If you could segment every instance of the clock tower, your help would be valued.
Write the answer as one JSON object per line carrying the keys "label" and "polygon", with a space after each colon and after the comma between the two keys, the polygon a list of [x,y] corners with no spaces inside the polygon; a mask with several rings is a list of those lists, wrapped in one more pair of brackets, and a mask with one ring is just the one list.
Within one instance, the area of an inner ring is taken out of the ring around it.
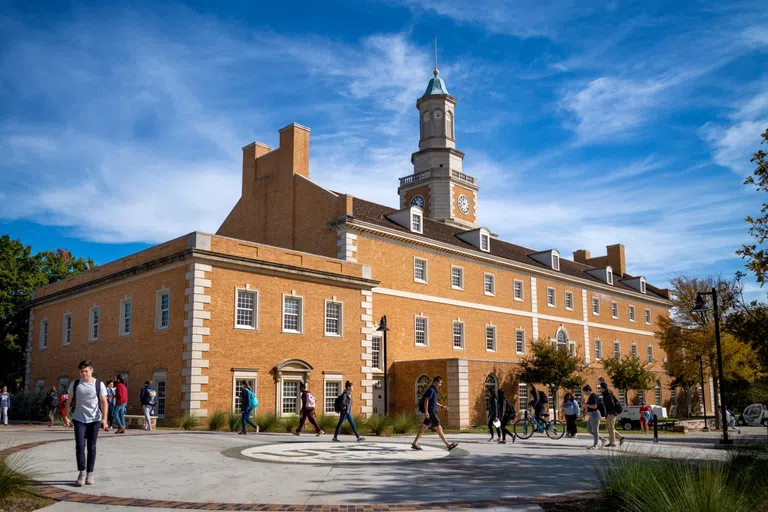
{"label": "clock tower", "polygon": [[475,178],[463,173],[462,166],[464,154],[455,148],[455,113],[456,99],[449,94],[444,81],[439,76],[439,72],[436,68],[424,94],[416,103],[420,118],[420,130],[419,151],[413,153],[411,159],[414,169],[414,173],[401,179],[398,191],[400,198],[400,207],[405,208],[416,205],[424,209],[424,213],[429,218],[471,229],[477,227],[477,204],[478,188]]}

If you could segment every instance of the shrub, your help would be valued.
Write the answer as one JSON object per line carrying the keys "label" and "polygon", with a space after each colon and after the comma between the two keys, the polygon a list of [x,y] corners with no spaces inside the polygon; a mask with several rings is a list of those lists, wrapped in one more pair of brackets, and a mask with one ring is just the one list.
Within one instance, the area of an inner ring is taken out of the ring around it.
{"label": "shrub", "polygon": [[178,428],[185,430],[193,430],[200,426],[200,417],[189,414],[188,412],[179,418],[178,423]]}
{"label": "shrub", "polygon": [[223,411],[217,410],[212,412],[208,419],[208,429],[211,431],[217,431],[221,429],[226,423],[228,419],[228,414]]}
{"label": "shrub", "polygon": [[29,477],[25,475],[28,468],[22,458],[14,455],[0,459],[0,499],[5,498],[15,493],[26,490],[31,481]]}
{"label": "shrub", "polygon": [[338,416],[326,415],[321,415],[316,418],[318,424],[323,431],[328,432],[334,432],[336,426],[338,421]]}
{"label": "shrub", "polygon": [[230,432],[235,432],[239,430],[241,419],[241,414],[231,410],[228,414],[228,423]]}
{"label": "shrub", "polygon": [[288,416],[281,419],[282,430],[287,433],[291,433],[295,431],[298,427],[300,420],[299,416]]}
{"label": "shrub", "polygon": [[18,393],[11,398],[11,406],[9,410],[9,418],[12,420],[29,421],[46,421],[47,417],[45,404],[46,392]]}
{"label": "shrub", "polygon": [[391,424],[392,432],[396,434],[407,434],[413,432],[419,424],[419,420],[414,413],[401,412],[392,417]]}
{"label": "shrub", "polygon": [[[367,433],[367,420],[363,417],[358,415],[353,417],[355,423],[359,434],[363,435]],[[340,430],[340,434],[345,435],[353,435],[354,433],[349,422],[345,420]]]}
{"label": "shrub", "polygon": [[258,427],[261,432],[273,432],[280,431],[283,426],[278,416],[274,413],[266,413],[257,415],[254,420]]}
{"label": "shrub", "polygon": [[390,429],[392,421],[391,417],[382,415],[374,414],[367,420],[367,424],[368,430],[370,434],[378,436],[385,435]]}

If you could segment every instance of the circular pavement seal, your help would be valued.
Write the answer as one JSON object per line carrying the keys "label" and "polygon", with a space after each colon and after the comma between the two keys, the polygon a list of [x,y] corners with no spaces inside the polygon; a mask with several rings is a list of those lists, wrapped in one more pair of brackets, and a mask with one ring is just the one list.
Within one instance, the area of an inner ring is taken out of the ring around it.
{"label": "circular pavement seal", "polygon": [[380,442],[370,443],[295,442],[263,445],[225,450],[224,455],[245,459],[276,463],[321,464],[366,464],[416,462],[424,462],[443,459],[453,456],[461,456],[469,454],[457,448],[450,452],[442,448],[422,445],[422,450],[412,450],[409,444]]}

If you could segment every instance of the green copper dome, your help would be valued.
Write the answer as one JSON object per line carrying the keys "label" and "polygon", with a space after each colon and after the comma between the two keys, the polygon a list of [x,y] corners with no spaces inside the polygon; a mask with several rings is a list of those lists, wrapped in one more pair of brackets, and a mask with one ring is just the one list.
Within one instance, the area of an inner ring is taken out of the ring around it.
{"label": "green copper dome", "polygon": [[422,97],[433,95],[449,95],[447,88],[444,81],[439,76],[435,75],[429,82],[426,91]]}

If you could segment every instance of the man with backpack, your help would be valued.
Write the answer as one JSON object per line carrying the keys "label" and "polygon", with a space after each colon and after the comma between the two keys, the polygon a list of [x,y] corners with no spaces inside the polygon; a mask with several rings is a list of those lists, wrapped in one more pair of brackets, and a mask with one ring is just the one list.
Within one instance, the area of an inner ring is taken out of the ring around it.
{"label": "man with backpack", "polygon": [[536,388],[533,384],[529,384],[529,395],[531,396],[531,400],[528,405],[534,409],[534,415],[540,429],[544,422],[542,415],[546,407],[548,411],[548,397],[546,393],[541,390],[537,392]]}
{"label": "man with backpack", "polygon": [[360,436],[357,430],[352,414],[352,395],[353,385],[350,381],[346,381],[345,386],[345,390],[336,399],[334,403],[334,410],[339,413],[339,418],[332,441],[335,442],[339,442],[338,435],[341,427],[345,419],[349,422],[358,442],[362,442],[366,439]]}
{"label": "man with backpack", "polygon": [[[100,381],[93,377],[93,369],[90,361],[84,360],[79,363],[80,378],[71,383],[68,390],[67,411],[73,410],[73,417],[76,445],[76,457],[79,474],[76,482],[76,486],[90,485],[94,484],[94,470],[96,455],[96,446],[99,429],[107,427],[107,414],[108,408],[106,386]],[[66,426],[70,426],[70,420],[66,414],[64,420]],[[86,458],[86,445],[87,447],[87,461]]]}
{"label": "man with backpack", "polygon": [[437,412],[439,407],[447,411],[448,407],[438,403],[438,395],[437,391],[442,382],[441,376],[435,376],[431,385],[421,398],[419,402],[419,411],[426,415],[421,428],[411,446],[415,450],[422,450],[419,441],[428,428],[436,429],[439,436],[450,452],[457,446],[457,442],[449,443],[444,435]]}
{"label": "man with backpack", "polygon": [[502,437],[499,441],[500,444],[506,444],[506,438],[508,434],[514,443],[516,438],[515,434],[509,431],[507,427],[510,421],[514,419],[517,415],[515,408],[510,402],[506,400],[505,394],[503,390],[500,388],[497,395],[498,399],[498,412],[501,418],[501,424],[500,428],[502,433]]}
{"label": "man with backpack", "polygon": [[593,393],[590,385],[586,385],[582,388],[584,393],[588,398],[586,404],[587,415],[588,417],[587,428],[588,432],[592,434],[594,439],[594,444],[587,448],[591,450],[597,449],[598,440],[602,443],[601,447],[605,447],[606,439],[601,436],[599,432],[600,421],[602,417],[601,410],[603,407],[602,401],[597,394]]}
{"label": "man with backpack", "polygon": [[45,407],[46,413],[49,419],[49,427],[53,427],[54,425],[55,414],[58,403],[58,395],[56,387],[51,387],[45,398]]}
{"label": "man with backpack", "polygon": [[607,384],[602,383],[602,391],[601,396],[605,408],[606,418],[606,424],[608,432],[608,436],[609,440],[608,447],[615,447],[615,440],[617,436],[619,439],[619,446],[623,445],[624,437],[616,431],[615,426],[618,415],[623,412],[623,408],[621,404],[614,394],[608,389]]}
{"label": "man with backpack", "polygon": [[301,381],[300,386],[302,405],[300,413],[301,417],[300,423],[294,434],[298,436],[300,435],[307,420],[315,427],[317,437],[325,433],[318,424],[315,418],[316,399],[314,395],[306,389],[306,384]]}
{"label": "man with backpack", "polygon": [[144,424],[143,429],[150,431],[152,430],[151,423],[151,413],[155,405],[156,392],[153,387],[151,380],[145,381],[145,385],[140,392],[140,401],[144,417]]}
{"label": "man with backpack", "polygon": [[247,425],[251,425],[254,429],[254,433],[258,433],[258,427],[254,424],[250,418],[252,410],[259,406],[257,396],[249,387],[247,383],[244,383],[240,393],[242,413],[241,419],[242,429],[239,435],[247,435]]}

